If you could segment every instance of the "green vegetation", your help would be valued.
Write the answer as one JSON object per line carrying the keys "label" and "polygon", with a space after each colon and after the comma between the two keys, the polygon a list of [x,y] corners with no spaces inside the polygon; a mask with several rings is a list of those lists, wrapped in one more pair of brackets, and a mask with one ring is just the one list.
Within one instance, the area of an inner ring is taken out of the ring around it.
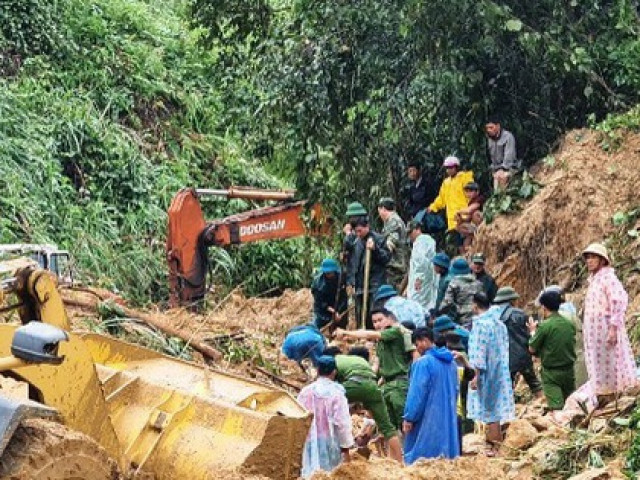
{"label": "green vegetation", "polygon": [[629,427],[633,433],[631,444],[627,452],[625,470],[626,475],[630,478],[638,478],[638,474],[640,474],[640,433],[639,435],[640,427],[640,407],[636,407],[629,420]]}
{"label": "green vegetation", "polygon": [[[85,280],[118,290],[140,303],[167,299],[164,245],[167,207],[173,194],[185,185],[213,187],[240,184],[268,187],[286,186],[286,179],[267,173],[260,163],[252,160],[225,125],[220,85],[213,74],[218,67],[219,51],[199,46],[203,30],[188,28],[184,2],[105,0],[61,0],[57,2],[12,0],[0,2],[0,12],[11,21],[3,26],[0,44],[0,138],[0,176],[2,184],[0,242],[54,242],[72,251]],[[300,239],[271,246],[246,246],[230,256],[223,251],[212,251],[217,282],[232,285],[244,280],[249,292],[258,293],[275,286],[298,286],[307,279],[295,257],[307,246]],[[251,208],[248,202],[209,201],[204,205],[209,219]]]}
{"label": "green vegetation", "polygon": [[[244,106],[232,118],[243,118],[241,126],[251,125],[248,145],[288,171],[299,171],[298,187],[340,207],[357,198],[372,207],[380,194],[399,194],[407,161],[417,158],[423,161],[432,175],[442,175],[439,164],[446,155],[456,152],[488,188],[483,130],[488,115],[497,114],[517,136],[520,155],[528,166],[546,155],[564,131],[600,120],[613,111],[626,111],[638,102],[640,42],[636,1],[624,0],[559,2],[548,0],[536,2],[469,0],[419,2],[415,1],[365,0],[352,1],[276,0],[256,2],[192,0],[196,24],[208,28],[208,44],[224,48],[226,78],[233,82],[229,101]],[[262,112],[258,119],[251,117],[254,111]]]}
{"label": "green vegetation", "polygon": [[[373,208],[379,195],[400,193],[406,161],[418,157],[433,175],[441,175],[439,165],[445,154],[458,153],[488,188],[482,127],[489,114],[502,115],[505,125],[517,135],[521,157],[529,164],[545,155],[564,130],[602,120],[611,112],[626,111],[639,102],[640,28],[635,2],[628,0],[554,2],[474,1],[395,2],[390,0],[327,1],[303,0],[129,0],[0,0],[0,176],[2,184],[0,242],[54,242],[72,251],[85,279],[122,292],[138,303],[167,299],[164,245],[167,205],[181,186],[222,186],[244,184],[264,187],[297,186],[305,197],[320,200],[338,215],[350,200],[360,199]],[[241,282],[251,294],[305,283],[322,252],[312,241],[297,240],[243,247],[237,252],[213,251],[216,283],[227,287]],[[519,199],[534,194],[536,186],[525,180],[518,190],[494,201],[497,212],[510,211]],[[246,201],[206,202],[208,219],[252,207]]]}

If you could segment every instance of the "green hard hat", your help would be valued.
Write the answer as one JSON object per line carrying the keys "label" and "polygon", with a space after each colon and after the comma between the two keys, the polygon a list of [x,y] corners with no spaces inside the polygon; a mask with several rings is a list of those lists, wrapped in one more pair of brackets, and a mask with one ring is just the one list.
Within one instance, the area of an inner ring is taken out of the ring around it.
{"label": "green hard hat", "polygon": [[345,215],[348,217],[364,216],[368,214],[368,213],[364,207],[360,202],[353,202],[348,205],[347,210]]}

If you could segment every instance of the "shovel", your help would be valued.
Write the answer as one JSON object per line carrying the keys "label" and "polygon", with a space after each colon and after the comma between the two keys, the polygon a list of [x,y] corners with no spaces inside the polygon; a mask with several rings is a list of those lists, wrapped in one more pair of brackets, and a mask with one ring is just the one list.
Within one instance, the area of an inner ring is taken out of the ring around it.
{"label": "shovel", "polygon": [[363,293],[363,300],[361,322],[360,328],[362,329],[366,327],[366,320],[368,312],[369,290],[369,282],[371,259],[371,250],[365,247],[366,248],[365,257],[365,263]]}

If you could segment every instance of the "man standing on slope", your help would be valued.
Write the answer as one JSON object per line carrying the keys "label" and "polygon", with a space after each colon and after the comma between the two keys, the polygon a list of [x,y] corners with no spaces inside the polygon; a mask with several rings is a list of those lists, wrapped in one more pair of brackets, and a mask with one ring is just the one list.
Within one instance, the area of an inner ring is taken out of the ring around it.
{"label": "man standing on slope", "polygon": [[343,461],[349,461],[349,448],[355,444],[352,432],[352,423],[344,387],[334,381],[337,374],[336,362],[333,356],[320,356],[317,361],[318,369],[318,378],[312,383],[304,387],[298,395],[298,401],[309,411],[313,413],[313,420],[306,441],[303,453],[302,478],[310,478],[315,471],[322,470],[329,472],[339,465]]}
{"label": "man standing on slope", "polygon": [[541,383],[536,374],[529,348],[530,333],[527,325],[528,319],[527,314],[521,309],[514,307],[513,302],[521,297],[510,285],[499,289],[494,300],[494,304],[500,309],[500,320],[504,323],[507,328],[509,340],[509,369],[514,388],[515,387],[518,375],[522,375],[530,390],[534,397],[539,398],[543,396]]}
{"label": "man standing on slope", "polygon": [[476,370],[476,375],[469,385],[470,391],[468,397],[468,417],[486,424],[486,440],[491,447],[486,452],[488,456],[495,455],[497,446],[503,439],[501,428],[501,423],[509,422],[515,418],[515,405],[509,369],[509,342],[507,329],[500,319],[501,310],[497,307],[491,307],[485,292],[479,292],[473,296],[474,319],[469,341],[469,363]]}
{"label": "man standing on slope", "polygon": [[599,401],[603,403],[637,383],[635,362],[625,326],[625,315],[628,304],[628,296],[611,265],[611,261],[607,249],[601,244],[595,243],[588,246],[583,252],[589,276],[589,284],[585,299],[583,331],[585,360],[590,384]]}
{"label": "man standing on slope", "polygon": [[382,234],[385,239],[387,247],[391,253],[391,258],[386,268],[387,278],[388,283],[395,287],[399,291],[403,291],[403,281],[407,273],[408,259],[408,253],[407,234],[405,224],[396,211],[395,206],[395,201],[389,197],[382,197],[378,204],[378,213],[383,223],[383,227]]}
{"label": "man standing on slope", "polygon": [[435,307],[438,291],[438,281],[432,262],[436,254],[436,242],[431,236],[422,232],[422,224],[414,220],[409,222],[409,237],[412,243],[412,248],[409,266],[409,272],[407,290],[407,298],[418,302],[423,308],[427,312]]}
{"label": "man standing on slope", "polygon": [[468,206],[468,200],[464,192],[464,186],[473,181],[473,172],[469,171],[460,171],[460,160],[454,156],[449,156],[444,161],[443,166],[445,167],[447,176],[441,185],[438,196],[428,207],[428,211],[434,213],[446,209],[447,225],[448,230],[447,239],[447,245],[449,253],[454,256],[460,252],[462,245],[462,237],[456,229],[458,223],[456,219],[457,213]]}
{"label": "man standing on slope", "polygon": [[405,435],[405,461],[409,465],[421,458],[432,458],[443,457],[451,459],[460,455],[460,450],[458,437],[457,402],[459,388],[457,365],[454,361],[454,355],[445,347],[435,347],[434,342],[434,334],[430,328],[417,328],[412,334],[412,338],[421,357],[412,364],[409,388],[404,412],[403,431]]}
{"label": "man standing on slope", "polygon": [[[362,320],[364,311],[366,328],[373,329],[370,313],[374,295],[380,286],[387,283],[386,278],[386,267],[391,258],[391,253],[387,247],[384,237],[370,229],[368,218],[364,216],[356,219],[354,229],[357,239],[353,248],[353,252],[350,259],[347,277],[347,292],[355,294],[355,312],[358,325]],[[364,285],[366,262],[366,250],[371,250],[371,256],[369,276],[369,285]],[[368,287],[368,298],[367,305],[364,305],[364,289]]]}

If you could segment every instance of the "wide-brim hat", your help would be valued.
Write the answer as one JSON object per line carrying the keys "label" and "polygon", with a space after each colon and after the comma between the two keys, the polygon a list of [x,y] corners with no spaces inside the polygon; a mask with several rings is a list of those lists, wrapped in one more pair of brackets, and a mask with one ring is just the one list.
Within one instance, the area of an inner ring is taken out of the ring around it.
{"label": "wide-brim hat", "polygon": [[331,258],[328,258],[323,260],[321,264],[320,269],[322,273],[336,273],[340,272],[340,267],[337,261]]}
{"label": "wide-brim hat", "polygon": [[611,264],[611,260],[607,248],[603,244],[597,243],[593,243],[583,250],[582,255],[584,256],[587,254],[593,254],[597,255],[606,260],[608,264]]}
{"label": "wide-brim hat", "polygon": [[471,259],[471,263],[484,265],[486,263],[486,259],[484,254],[482,253],[476,253],[472,255]]}
{"label": "wide-brim hat", "polygon": [[498,290],[494,299],[494,303],[502,303],[519,299],[520,295],[515,291],[515,289],[510,286],[502,287]]}
{"label": "wide-brim hat", "polygon": [[450,267],[449,272],[452,275],[460,275],[469,274],[471,271],[467,261],[463,258],[460,257],[453,260]]}
{"label": "wide-brim hat", "polygon": [[435,319],[433,327],[433,333],[440,333],[443,331],[455,329],[457,325],[448,315],[441,315]]}
{"label": "wide-brim hat", "polygon": [[347,210],[345,215],[348,217],[364,216],[368,215],[368,212],[360,202],[353,202],[348,205]]}
{"label": "wide-brim hat", "polygon": [[440,253],[436,254],[432,260],[433,264],[441,267],[448,270],[450,267],[450,260],[449,256],[444,253]]}
{"label": "wide-brim hat", "polygon": [[374,303],[384,299],[393,297],[398,296],[397,290],[391,285],[386,284],[379,287],[374,297]]}

